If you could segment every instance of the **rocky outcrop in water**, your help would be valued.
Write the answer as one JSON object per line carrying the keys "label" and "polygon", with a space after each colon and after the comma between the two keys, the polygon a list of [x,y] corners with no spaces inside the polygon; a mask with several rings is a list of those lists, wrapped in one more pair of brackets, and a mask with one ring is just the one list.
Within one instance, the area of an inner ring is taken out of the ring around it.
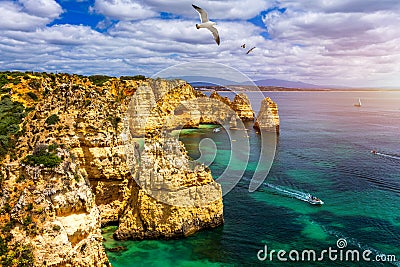
{"label": "rocky outcrop in water", "polygon": [[234,110],[242,121],[254,121],[254,113],[249,99],[247,95],[243,93],[238,93],[235,97],[232,103],[231,104],[232,109]]}
{"label": "rocky outcrop in water", "polygon": [[254,121],[254,112],[251,106],[250,100],[246,94],[242,93],[237,94],[232,102],[228,99],[230,98],[220,96],[215,90],[210,96],[211,99],[214,99],[219,101],[225,104],[230,107],[233,111],[235,111],[238,117],[243,121]]}
{"label": "rocky outcrop in water", "polygon": [[280,126],[280,121],[278,112],[278,108],[277,104],[268,97],[263,100],[262,99],[261,107],[255,122],[254,127],[254,128],[262,131],[266,131],[275,132],[279,134]]}

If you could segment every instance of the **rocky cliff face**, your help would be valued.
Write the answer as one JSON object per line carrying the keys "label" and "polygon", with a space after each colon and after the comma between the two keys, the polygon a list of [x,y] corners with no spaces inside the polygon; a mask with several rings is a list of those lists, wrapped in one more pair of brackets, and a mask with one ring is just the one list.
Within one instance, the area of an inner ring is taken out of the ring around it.
{"label": "rocky cliff face", "polygon": [[[30,166],[23,163],[19,165],[12,163],[3,164],[0,170],[3,180],[1,185],[2,189],[1,206],[1,235],[0,240],[2,247],[1,262],[3,266],[109,266],[108,260],[103,247],[100,229],[100,212],[95,204],[94,197],[85,173],[80,167],[78,163],[66,148],[53,148],[54,154],[63,162],[53,169],[42,166]],[[48,146],[40,145],[41,152],[49,150]]]}
{"label": "rocky cliff face", "polygon": [[[171,129],[181,126],[181,117],[187,126],[197,126],[201,121],[197,110],[174,117],[174,110],[180,103],[203,95],[195,91],[186,82],[158,80],[124,81],[111,78],[101,86],[93,84],[89,79],[70,75],[55,75],[45,76],[25,75],[16,86],[9,83],[11,99],[33,109],[20,125],[23,129],[13,152],[4,159],[0,168],[2,189],[0,222],[3,229],[0,238],[1,247],[7,248],[0,257],[3,265],[20,260],[34,262],[36,266],[107,266],[108,262],[102,243],[99,226],[114,223],[120,223],[116,238],[167,238],[188,235],[203,228],[219,226],[223,221],[221,187],[214,182],[208,169],[194,166],[189,160],[183,145],[176,140],[169,141],[173,152],[165,152],[155,133],[161,127],[167,126]],[[143,157],[143,166],[136,161],[131,165],[127,164],[128,143],[135,147],[136,160],[140,159],[138,145],[132,137],[133,133],[143,134],[148,132],[153,133],[146,142]],[[171,190],[167,195],[170,201],[160,198],[153,193],[161,189]],[[131,107],[139,117],[125,116]],[[36,158],[47,163],[34,166]],[[60,161],[55,166],[49,166],[57,157]],[[130,101],[137,90],[138,101]],[[24,164],[20,163],[29,155],[33,157]],[[163,182],[161,187],[154,177]],[[42,152],[35,152],[41,146]],[[16,255],[15,251],[25,252]],[[28,93],[37,97],[28,97]]]}
{"label": "rocky cliff face", "polygon": [[[0,257],[3,266],[12,266],[17,263],[27,266],[110,266],[102,244],[101,224],[117,220],[124,202],[129,196],[129,171],[121,163],[125,159],[120,149],[123,143],[117,135],[121,117],[127,104],[123,104],[126,97],[123,91],[111,83],[103,87],[94,86],[90,81],[72,75],[36,76],[22,78],[20,83],[12,88],[12,99],[33,108],[21,125],[22,131],[15,148],[3,161],[1,168],[2,183],[1,212],[2,231],[0,241],[5,253]],[[30,92],[35,99],[25,96]]]}
{"label": "rocky cliff face", "polygon": [[179,80],[168,82],[161,80],[155,80],[148,84],[140,87],[132,98],[127,115],[128,125],[125,125],[125,136],[144,136],[144,146],[142,152],[139,152],[137,146],[127,144],[127,162],[135,179],[131,187],[131,196],[119,221],[119,227],[113,237],[119,239],[171,238],[189,235],[201,229],[215,227],[223,223],[223,208],[221,187],[212,178],[210,171],[203,166],[196,164],[189,159],[182,143],[171,135],[171,131],[185,127],[196,127],[205,119],[205,115],[210,113],[202,103],[210,100],[202,94],[196,91],[188,84]]}
{"label": "rocky cliff face", "polygon": [[254,121],[254,113],[247,95],[242,93],[237,95],[232,103],[227,97],[222,97],[214,91],[209,98],[201,92],[196,91],[187,83],[181,80],[170,81],[160,80],[153,80],[151,83],[145,84],[139,87],[133,97],[128,113],[136,115],[129,117],[129,122],[132,135],[137,137],[142,136],[146,133],[162,128],[166,130],[186,128],[195,128],[202,124],[215,124],[228,125],[232,119],[244,121]]}
{"label": "rocky cliff face", "polygon": [[193,164],[187,155],[183,145],[173,137],[164,136],[161,141],[158,137],[152,136],[146,143],[140,157],[141,164],[139,164],[138,153],[127,153],[128,161],[136,175],[135,184],[132,185],[132,193],[125,210],[120,219],[119,227],[113,236],[117,239],[135,239],[174,238],[189,235],[202,229],[215,227],[223,224],[223,214],[222,193],[220,185],[213,180],[210,170],[201,165]]}
{"label": "rocky cliff face", "polygon": [[2,193],[0,197],[0,252],[0,259],[3,266],[33,261],[35,266],[109,266],[102,242],[100,227],[111,223],[120,225],[114,238],[123,239],[170,238],[189,235],[201,229],[218,226],[223,223],[223,209],[221,187],[213,180],[209,169],[194,163],[188,158],[184,146],[172,134],[172,130],[184,127],[196,127],[201,123],[229,123],[232,119],[252,120],[253,116],[249,101],[245,95],[237,96],[233,102],[225,99],[221,101],[215,93],[210,99],[182,80],[168,81],[159,79],[127,80],[108,78],[104,81],[71,75],[51,75],[27,74],[19,78],[19,83],[4,85],[11,91],[3,94],[23,104],[29,112],[19,126],[21,130],[14,148],[3,158],[0,168],[0,177]]}
{"label": "rocky cliff face", "polygon": [[254,121],[254,112],[251,106],[250,100],[246,94],[242,93],[237,94],[232,102],[228,99],[230,98],[220,96],[215,90],[210,96],[211,99],[215,99],[219,101],[220,102],[224,103],[232,109],[242,121]]}
{"label": "rocky cliff face", "polygon": [[235,97],[231,105],[233,110],[237,113],[240,119],[244,121],[254,121],[254,113],[249,99],[247,95],[243,93],[238,93]]}
{"label": "rocky cliff face", "polygon": [[262,101],[260,110],[256,119],[256,121],[254,125],[254,128],[259,130],[275,132],[279,134],[280,121],[278,112],[278,108],[277,104],[268,97]]}

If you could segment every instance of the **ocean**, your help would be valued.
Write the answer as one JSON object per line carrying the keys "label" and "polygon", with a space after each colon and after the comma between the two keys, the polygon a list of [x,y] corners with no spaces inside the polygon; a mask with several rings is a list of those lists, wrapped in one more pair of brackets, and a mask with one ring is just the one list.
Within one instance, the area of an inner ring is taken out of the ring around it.
{"label": "ocean", "polygon": [[[251,124],[246,124],[250,145],[249,161],[239,182],[223,199],[225,224],[219,228],[201,231],[190,237],[177,240],[116,241],[111,238],[115,227],[111,226],[103,229],[106,248],[123,245],[129,250],[118,252],[107,252],[110,261],[114,267],[145,266],[319,266],[400,266],[400,92],[383,92],[263,92],[278,104],[281,124],[281,132],[277,141],[274,161],[267,177],[255,192],[249,192],[249,184],[255,171],[260,152],[260,135],[254,131]],[[214,178],[218,178],[229,165],[231,154],[231,141],[226,131],[214,133],[211,126],[193,130],[182,130],[180,137],[192,158],[200,157],[199,142],[206,138],[212,139],[217,149],[216,156],[210,167]],[[254,111],[258,112],[262,98],[259,94],[248,92]],[[308,193],[320,198],[326,203],[321,206],[311,205],[304,200]],[[303,250],[315,250],[316,260],[301,259]],[[354,107],[359,97],[363,103],[361,108]],[[233,98],[233,93],[225,92],[221,95]],[[280,249],[285,252],[279,259],[276,255]],[[351,253],[358,253],[360,260],[351,257]],[[372,154],[370,150],[377,150],[379,154]],[[276,253],[269,258],[273,249]]]}

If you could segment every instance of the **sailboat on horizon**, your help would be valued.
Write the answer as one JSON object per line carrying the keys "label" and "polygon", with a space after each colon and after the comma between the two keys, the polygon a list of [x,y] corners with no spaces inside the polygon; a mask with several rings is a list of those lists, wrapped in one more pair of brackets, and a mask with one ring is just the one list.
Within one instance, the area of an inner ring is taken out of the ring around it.
{"label": "sailboat on horizon", "polygon": [[360,97],[358,100],[358,103],[354,104],[355,107],[361,107],[362,105]]}

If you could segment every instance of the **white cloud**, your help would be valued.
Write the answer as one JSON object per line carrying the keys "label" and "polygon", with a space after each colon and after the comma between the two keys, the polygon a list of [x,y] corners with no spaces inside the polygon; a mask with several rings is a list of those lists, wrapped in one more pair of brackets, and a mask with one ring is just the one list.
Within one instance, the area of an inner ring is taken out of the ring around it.
{"label": "white cloud", "polygon": [[23,5],[26,12],[27,13],[35,16],[47,18],[52,19],[56,18],[62,13],[62,9],[61,7],[56,1],[52,0],[19,0],[19,2]]}
{"label": "white cloud", "polygon": [[126,0],[96,0],[94,6],[90,9],[109,18],[119,20],[136,20],[148,18],[153,17],[159,14],[151,10],[147,7],[141,4],[136,1]]}
{"label": "white cloud", "polygon": [[0,14],[2,14],[2,18],[0,21],[0,29],[15,30],[29,30],[33,29],[38,26],[41,26],[47,23],[47,19],[30,15],[21,11],[22,8],[16,4],[12,2],[0,2]]}
{"label": "white cloud", "polygon": [[92,10],[112,19],[123,20],[135,20],[148,18],[158,16],[160,12],[172,13],[172,14],[186,18],[198,18],[198,13],[193,9],[192,4],[195,4],[201,7],[207,11],[211,20],[228,19],[232,20],[237,19],[249,19],[254,17],[267,8],[268,4],[266,0],[229,0],[211,1],[201,0],[193,2],[192,0],[169,1],[163,0],[149,0],[145,1],[127,0],[96,0]]}
{"label": "white cloud", "polygon": [[272,38],[273,43],[280,43],[285,46],[298,49],[300,53],[292,54],[289,50],[282,55],[292,64],[291,68],[279,66],[283,69],[288,69],[299,78],[317,82],[334,83],[342,84],[347,83],[361,85],[362,83],[372,85],[381,79],[381,84],[399,80],[397,63],[400,53],[400,27],[399,29],[400,19],[398,15],[400,11],[400,2],[386,0],[381,2],[356,0],[348,1],[300,1],[288,0],[279,2],[278,8],[286,8],[284,12],[276,10],[265,15],[263,20]]}
{"label": "white cloud", "polygon": [[[360,0],[318,1],[261,1],[251,0],[211,1],[199,0],[193,3],[209,11],[210,19],[217,20],[222,44],[217,46],[209,30],[194,28],[199,19],[196,11],[191,7],[192,1],[175,1],[149,0],[145,1],[97,0],[92,9],[110,19],[119,21],[103,25],[107,32],[99,32],[88,26],[63,24],[50,26],[45,26],[63,11],[52,2],[44,9],[28,7],[29,0],[22,2],[0,1],[0,11],[5,16],[0,22],[0,65],[2,69],[58,71],[87,74],[101,73],[111,75],[153,74],[172,65],[187,62],[195,64],[200,60],[222,63],[237,69],[256,79],[271,78],[294,80],[319,84],[378,85],[400,85],[400,29],[399,9],[397,2],[385,0],[379,6],[373,1],[365,1],[365,7],[358,7]],[[269,13],[264,17],[265,28],[258,27],[247,21],[269,7],[286,8],[285,12],[275,11]],[[159,17],[159,12],[168,12],[180,18],[164,20]],[[256,46],[255,50],[248,56],[240,46],[244,43],[249,47]],[[266,40],[260,34],[267,29],[272,39]]]}
{"label": "white cloud", "polygon": [[266,9],[268,5],[268,1],[262,0],[218,0],[212,1],[200,0],[196,1],[188,0],[175,1],[155,0],[147,0],[145,4],[160,12],[166,12],[190,18],[194,18],[198,16],[197,11],[194,10],[191,5],[194,4],[204,9],[209,13],[209,17],[211,20],[226,19],[249,19],[255,17],[262,11]]}
{"label": "white cloud", "polygon": [[0,30],[32,31],[39,27],[43,27],[54,19],[58,17],[62,12],[61,8],[55,1],[51,0],[42,0],[38,1],[28,0],[22,0],[18,2],[6,1],[0,1],[0,14],[2,15],[2,19],[0,21]]}
{"label": "white cloud", "polygon": [[282,0],[277,2],[283,7],[293,10],[306,10],[314,12],[335,13],[366,13],[380,11],[385,10],[389,10],[398,9],[400,5],[400,2],[396,0],[382,0],[378,1],[374,0],[310,0],[306,1],[288,0]]}

